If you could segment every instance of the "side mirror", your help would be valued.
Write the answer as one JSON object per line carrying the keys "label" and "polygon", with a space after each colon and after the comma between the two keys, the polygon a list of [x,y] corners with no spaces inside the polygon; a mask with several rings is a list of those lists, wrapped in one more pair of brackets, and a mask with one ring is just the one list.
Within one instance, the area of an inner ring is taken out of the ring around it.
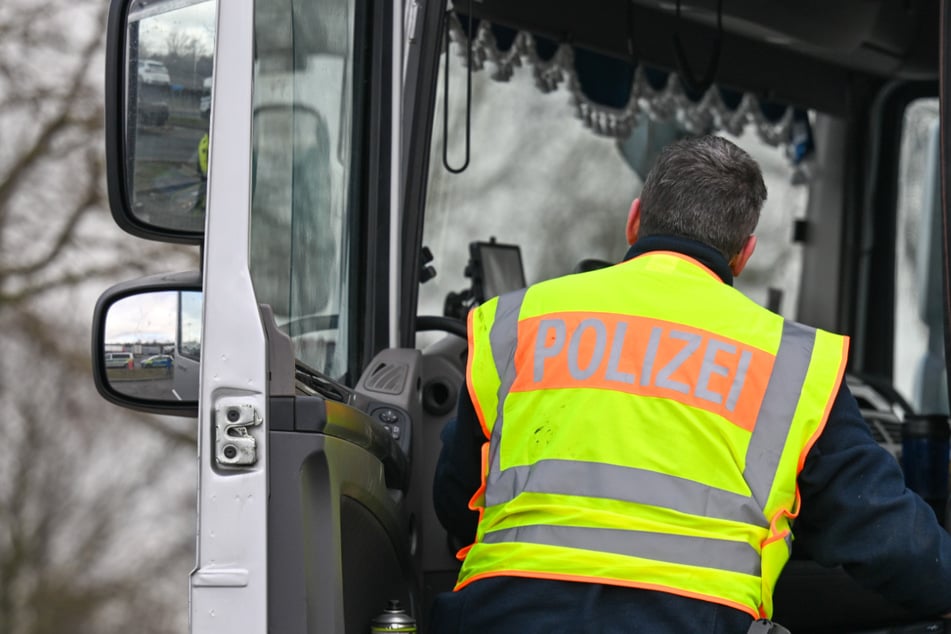
{"label": "side mirror", "polygon": [[96,386],[102,396],[111,402],[129,408],[155,413],[195,417],[198,411],[201,342],[202,302],[200,276],[196,271],[178,274],[154,276],[120,284],[109,289],[101,296],[94,313],[92,345],[93,370]]}
{"label": "side mirror", "polygon": [[110,14],[107,51],[106,138],[110,205],[116,222],[127,232],[144,238],[198,244],[204,235],[216,4],[215,0],[113,0]]}

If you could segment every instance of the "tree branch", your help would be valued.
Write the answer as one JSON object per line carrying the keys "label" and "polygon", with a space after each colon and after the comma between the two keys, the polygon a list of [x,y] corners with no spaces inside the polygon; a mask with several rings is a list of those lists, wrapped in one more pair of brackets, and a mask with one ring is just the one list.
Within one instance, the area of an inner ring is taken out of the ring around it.
{"label": "tree branch", "polygon": [[99,189],[99,183],[104,171],[104,167],[99,153],[90,148],[86,152],[86,163],[90,169],[86,176],[86,182],[83,195],[69,214],[46,253],[30,263],[5,269],[0,268],[0,279],[16,276],[29,275],[47,267],[61,254],[63,250],[73,239],[76,226],[86,213],[97,206],[101,201],[101,193]]}
{"label": "tree branch", "polygon": [[[91,61],[101,49],[102,34],[98,34],[88,41],[78,56],[79,60],[68,91],[63,96],[58,105],[57,112],[45,125],[31,147],[24,152],[8,172],[0,180],[0,231],[9,213],[9,201],[16,189],[23,181],[25,176],[50,150],[53,142],[69,125],[71,118],[70,112],[76,99],[83,90],[86,82],[86,73]],[[105,19],[107,6],[105,2],[97,14],[101,20]]]}
{"label": "tree branch", "polygon": [[145,272],[145,265],[138,263],[120,262],[103,266],[92,266],[79,271],[66,273],[57,276],[22,288],[18,291],[11,293],[0,292],[0,304],[6,308],[20,307],[28,300],[35,298],[50,291],[73,286],[93,279],[107,277],[115,277],[121,273],[132,271]]}

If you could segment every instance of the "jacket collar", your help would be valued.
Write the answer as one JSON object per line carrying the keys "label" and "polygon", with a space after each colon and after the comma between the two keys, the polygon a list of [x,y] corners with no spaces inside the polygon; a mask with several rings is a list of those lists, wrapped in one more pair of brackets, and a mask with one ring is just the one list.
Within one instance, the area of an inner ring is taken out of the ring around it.
{"label": "jacket collar", "polygon": [[638,239],[636,243],[630,247],[624,258],[625,261],[652,251],[674,251],[687,256],[701,263],[712,271],[725,283],[732,286],[734,279],[727,260],[718,250],[702,242],[687,238],[670,235],[654,235]]}

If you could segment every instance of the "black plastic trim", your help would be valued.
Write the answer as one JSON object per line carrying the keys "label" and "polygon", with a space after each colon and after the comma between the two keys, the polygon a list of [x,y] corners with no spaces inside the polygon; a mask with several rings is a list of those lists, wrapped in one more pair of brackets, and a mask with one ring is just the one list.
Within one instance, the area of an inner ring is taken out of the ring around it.
{"label": "black plastic trim", "polygon": [[410,467],[408,458],[399,445],[380,423],[365,413],[343,404],[326,400],[326,424],[321,432],[329,435],[359,445],[377,457],[384,464],[384,475],[387,488],[407,491],[409,484]]}
{"label": "black plastic trim", "polygon": [[351,199],[359,202],[361,212],[354,215],[353,250],[356,254],[353,279],[362,281],[350,287],[350,306],[357,307],[349,315],[350,332],[357,333],[348,363],[347,385],[353,384],[361,371],[379,350],[388,345],[390,195],[392,107],[392,39],[393,7],[392,2],[357,2],[354,67],[357,71],[354,100],[362,125],[355,129],[354,144],[361,148],[362,165],[353,167],[359,177],[352,179]]}
{"label": "black plastic trim", "polygon": [[148,292],[165,291],[201,291],[201,275],[197,270],[184,272],[154,275],[120,283],[109,288],[100,297],[94,309],[91,343],[91,357],[94,383],[100,395],[108,401],[125,408],[157,414],[191,417],[198,417],[198,401],[174,402],[134,398],[120,393],[113,389],[107,380],[102,352],[105,342],[105,321],[109,308],[116,302],[127,297]]}
{"label": "black plastic trim", "polygon": [[314,433],[319,433],[325,430],[327,426],[327,411],[326,402],[323,398],[298,396],[294,400],[294,422],[293,426],[296,431]]}
{"label": "black plastic trim", "polygon": [[[858,297],[846,305],[861,306],[858,313],[853,315],[849,332],[853,332],[861,348],[853,353],[857,371],[893,380],[895,324],[896,278],[896,242],[900,156],[904,116],[908,105],[917,99],[935,97],[939,86],[933,82],[908,82],[888,88],[889,92],[869,122],[870,127],[880,131],[876,138],[862,140],[869,150],[867,156],[877,157],[877,164],[863,169],[863,188],[870,193],[863,202],[864,217],[857,228],[861,233],[856,239],[859,282],[846,287],[860,289]],[[865,189],[865,179],[871,179],[870,188]]]}
{"label": "black plastic trim", "polygon": [[[271,431],[268,436],[270,486],[267,512],[268,588],[268,631],[277,633],[332,632],[369,632],[369,620],[384,608],[388,599],[398,598],[414,612],[418,611],[416,599],[418,592],[412,576],[414,564],[405,545],[410,537],[398,500],[388,497],[374,498],[360,481],[365,477],[360,467],[369,468],[373,460],[359,454],[360,463],[345,462],[339,450],[341,444],[322,434]],[[388,561],[380,559],[377,549],[386,547],[392,554]],[[367,512],[356,518],[346,516],[357,505]]]}
{"label": "black plastic trim", "polygon": [[197,232],[165,229],[143,222],[132,213],[129,194],[126,184],[127,168],[123,159],[127,153],[124,125],[126,111],[124,103],[125,89],[124,54],[127,44],[126,22],[129,0],[112,0],[108,18],[105,69],[105,147],[108,199],[113,218],[118,226],[131,235],[146,239],[170,243],[201,244],[203,240],[203,232]]}
{"label": "black plastic trim", "polygon": [[[295,397],[270,397],[268,430],[311,434],[322,434],[352,443],[363,448],[383,463],[385,480],[388,488],[405,492],[409,486],[410,466],[406,451],[377,418],[365,412],[335,401],[328,401],[320,397],[299,395]],[[374,413],[381,409],[392,409],[408,430],[409,414],[401,409],[385,403],[374,403]]]}
{"label": "black plastic trim", "polygon": [[294,409],[295,405],[295,397],[291,396],[271,396],[268,401],[268,412],[267,423],[269,431],[281,431],[290,432],[294,431],[295,413]]}
{"label": "black plastic trim", "polygon": [[[927,43],[932,39],[934,2],[908,3],[900,15],[918,14],[913,22],[904,24],[915,32],[899,47],[908,49],[899,54],[869,46],[869,41],[854,42],[854,35],[835,33],[834,41],[841,37],[853,39],[848,51],[825,45],[819,39],[815,44],[795,46],[776,45],[752,35],[732,32],[733,20],[726,20],[727,31],[722,35],[722,51],[716,71],[716,83],[722,87],[751,92],[772,101],[783,102],[840,116],[848,116],[850,84],[854,81],[875,82],[889,76],[911,79],[932,79],[935,71]],[[696,18],[679,20],[671,8],[674,2],[615,0],[583,3],[564,0],[529,0],[515,3],[505,0],[484,0],[474,3],[474,17],[587,49],[623,60],[635,59],[660,69],[677,71],[678,61],[673,39],[678,34],[693,65],[703,68],[716,32],[716,22]],[[726,14],[740,23],[768,10],[763,2],[731,2],[725,4]],[[888,25],[885,3],[874,3],[880,22],[879,31],[890,26],[900,30],[901,20]],[[716,10],[714,0],[694,1],[697,17]],[[820,21],[821,6],[843,3],[800,3],[803,17],[809,8]],[[796,26],[813,34],[829,32],[827,24],[806,27],[805,18]],[[827,10],[843,20],[840,6]],[[802,41],[791,27],[793,41]],[[743,7],[754,9],[745,17]]]}
{"label": "black plastic trim", "polygon": [[[943,291],[944,323],[944,348],[946,369],[951,359],[951,208],[949,189],[951,185],[951,137],[951,95],[948,88],[951,83],[951,8],[946,0],[941,2],[940,11],[939,81],[940,137],[941,206]],[[951,394],[951,371],[947,371],[946,376],[948,387],[948,394]]]}
{"label": "black plastic trim", "polygon": [[427,191],[433,119],[436,106],[435,99],[443,31],[446,16],[445,3],[430,1],[422,5],[417,20],[414,42],[409,51],[405,85],[401,172],[404,220],[401,229],[401,243],[403,247],[400,269],[400,334],[399,347],[415,348],[415,324],[417,307],[424,211]]}

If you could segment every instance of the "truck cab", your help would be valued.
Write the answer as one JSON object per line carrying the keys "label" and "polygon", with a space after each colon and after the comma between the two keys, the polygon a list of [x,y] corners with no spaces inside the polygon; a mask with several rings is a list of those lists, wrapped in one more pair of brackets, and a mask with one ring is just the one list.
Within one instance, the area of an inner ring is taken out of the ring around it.
{"label": "truck cab", "polygon": [[[948,274],[945,135],[947,3],[918,0],[767,1],[661,0],[536,1],[332,0],[112,0],[108,31],[106,99],[110,203],[116,224],[137,237],[199,247],[202,268],[125,281],[103,292],[94,317],[92,350],[97,388],[118,406],[196,419],[199,463],[196,565],[189,578],[191,632],[363,632],[393,600],[425,630],[434,595],[454,587],[458,549],[437,521],[430,494],[443,431],[464,388],[467,310],[503,291],[618,261],[625,254],[624,217],[659,149],[673,140],[697,134],[722,134],[750,152],[763,169],[770,195],[757,232],[760,246],[736,286],[754,300],[786,317],[851,336],[848,380],[878,441],[900,460],[903,424],[919,415],[947,417]],[[776,619],[795,632],[908,632],[945,627],[934,615],[912,615],[855,585],[843,572],[796,559],[779,582]],[[214,58],[209,97],[157,130],[136,118],[135,105],[144,81],[135,70],[165,32],[212,33]],[[140,334],[175,352],[171,377],[157,373],[150,389],[132,390],[106,373],[108,353],[120,339],[122,307],[131,303],[167,329]],[[208,136],[207,181],[195,172],[197,145]]]}

